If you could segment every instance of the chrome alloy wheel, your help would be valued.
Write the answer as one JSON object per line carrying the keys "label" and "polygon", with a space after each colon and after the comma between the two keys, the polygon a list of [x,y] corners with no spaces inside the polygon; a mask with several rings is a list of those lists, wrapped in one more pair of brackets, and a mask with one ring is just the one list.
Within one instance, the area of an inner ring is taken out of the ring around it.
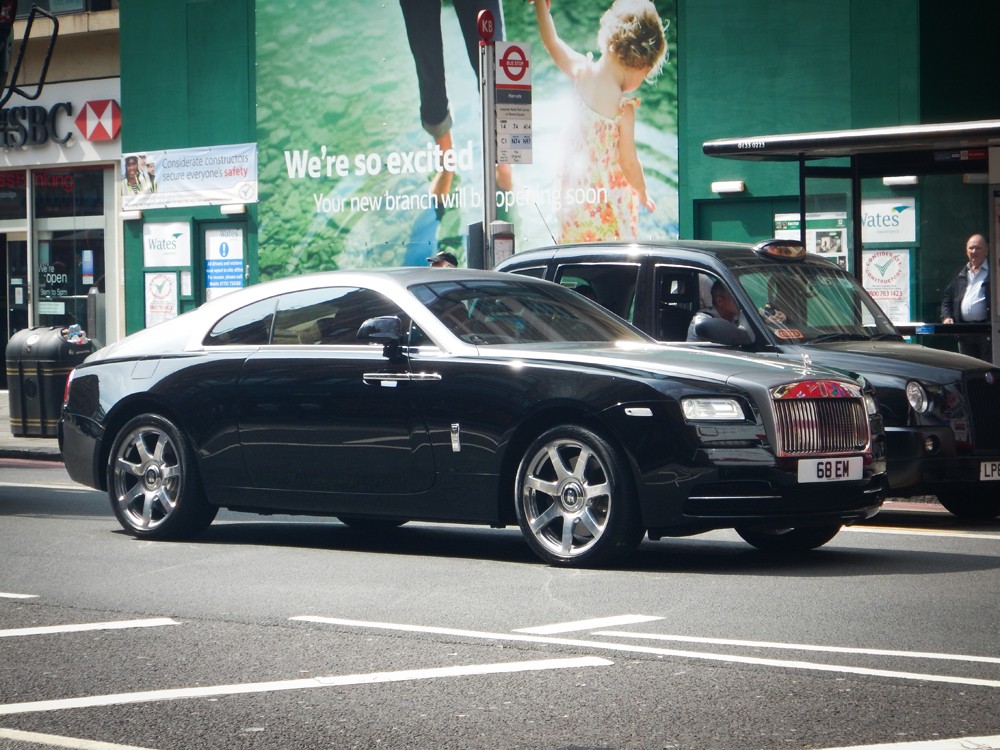
{"label": "chrome alloy wheel", "polygon": [[608,528],[612,508],[613,494],[610,471],[606,463],[593,447],[578,439],[556,438],[545,443],[533,454],[528,456],[521,470],[519,509],[531,536],[544,551],[557,558],[565,560],[581,557],[598,544]]}
{"label": "chrome alloy wheel", "polygon": [[182,475],[178,451],[171,437],[162,429],[148,424],[131,430],[118,444],[112,468],[113,484],[113,500],[116,504],[119,518],[133,530],[153,530],[166,522],[177,507]]}

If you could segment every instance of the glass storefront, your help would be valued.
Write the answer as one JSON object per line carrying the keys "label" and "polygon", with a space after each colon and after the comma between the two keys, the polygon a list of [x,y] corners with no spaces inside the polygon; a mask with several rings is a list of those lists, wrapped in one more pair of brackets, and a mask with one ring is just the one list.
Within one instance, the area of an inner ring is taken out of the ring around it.
{"label": "glass storefront", "polygon": [[17,330],[34,325],[63,326],[78,324],[98,341],[104,338],[107,324],[105,317],[105,268],[108,213],[114,214],[114,174],[111,166],[78,165],[55,168],[0,171],[0,247],[4,254],[2,266],[5,312],[4,345]]}

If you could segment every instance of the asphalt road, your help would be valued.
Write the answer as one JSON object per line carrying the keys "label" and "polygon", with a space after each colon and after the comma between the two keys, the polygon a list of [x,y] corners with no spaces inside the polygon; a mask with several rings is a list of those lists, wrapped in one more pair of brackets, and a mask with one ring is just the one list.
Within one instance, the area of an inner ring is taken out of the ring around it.
{"label": "asphalt road", "polygon": [[262,748],[686,748],[705,750],[847,747],[891,743],[907,748],[1000,747],[1000,524],[970,528],[939,512],[884,512],[866,527],[845,530],[827,546],[797,561],[771,560],[728,532],[643,544],[634,558],[614,570],[560,570],[539,563],[514,530],[412,523],[390,534],[365,536],[332,520],[223,514],[202,538],[184,543],[142,542],[121,533],[102,494],[72,486],[59,464],[0,460],[0,748],[58,747],[179,749]]}

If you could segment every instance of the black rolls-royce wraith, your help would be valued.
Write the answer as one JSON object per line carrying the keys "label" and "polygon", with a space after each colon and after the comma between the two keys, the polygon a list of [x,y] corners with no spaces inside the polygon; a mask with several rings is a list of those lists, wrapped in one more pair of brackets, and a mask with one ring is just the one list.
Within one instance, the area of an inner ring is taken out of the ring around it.
{"label": "black rolls-royce wraith", "polygon": [[872,516],[879,508],[885,483],[884,433],[873,399],[863,383],[805,363],[780,363],[729,351],[673,351],[575,292],[546,281],[486,271],[411,268],[317,274],[254,285],[96,351],[71,374],[60,427],[60,443],[70,476],[86,485],[107,490],[120,525],[137,537],[157,539],[190,535],[207,527],[220,507],[241,511],[328,515],[369,530],[389,529],[409,520],[519,525],[529,546],[555,566],[600,564],[650,538],[734,527],[750,544],[767,550],[802,551],[823,545],[844,525]]}

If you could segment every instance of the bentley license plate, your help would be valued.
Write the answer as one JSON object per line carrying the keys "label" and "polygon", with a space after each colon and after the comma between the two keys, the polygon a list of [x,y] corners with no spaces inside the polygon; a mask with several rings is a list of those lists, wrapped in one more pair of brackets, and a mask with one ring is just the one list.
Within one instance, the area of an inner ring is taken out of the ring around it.
{"label": "bentley license plate", "polygon": [[1000,480],[1000,461],[982,461],[980,467],[980,481]]}
{"label": "bentley license plate", "polygon": [[803,483],[828,482],[859,480],[863,478],[863,458],[859,456],[845,458],[817,459],[803,459],[798,461],[798,482]]}

